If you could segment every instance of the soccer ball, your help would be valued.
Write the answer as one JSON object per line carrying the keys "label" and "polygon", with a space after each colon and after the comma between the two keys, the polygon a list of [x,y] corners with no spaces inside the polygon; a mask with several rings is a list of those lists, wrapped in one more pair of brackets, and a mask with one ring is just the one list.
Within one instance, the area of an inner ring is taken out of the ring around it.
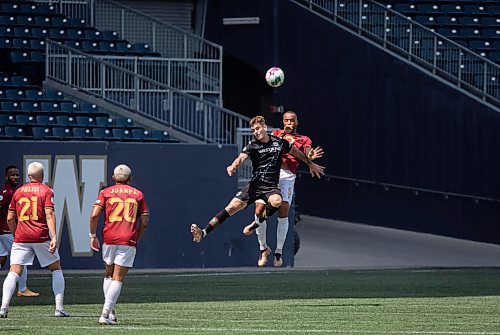
{"label": "soccer ball", "polygon": [[284,73],[282,69],[278,67],[271,67],[266,73],[265,78],[268,84],[273,87],[278,87],[282,85],[284,81]]}

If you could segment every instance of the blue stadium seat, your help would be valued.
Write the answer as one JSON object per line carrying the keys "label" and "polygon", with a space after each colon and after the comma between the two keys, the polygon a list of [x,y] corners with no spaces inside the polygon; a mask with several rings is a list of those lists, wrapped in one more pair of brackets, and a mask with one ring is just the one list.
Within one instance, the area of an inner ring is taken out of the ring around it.
{"label": "blue stadium seat", "polygon": [[18,138],[22,138],[26,136],[25,133],[24,129],[20,127],[11,127],[9,126],[4,128],[5,132],[5,134],[7,137]]}
{"label": "blue stadium seat", "polygon": [[83,116],[77,116],[76,119],[76,124],[81,127],[87,127],[95,125],[95,121],[93,117]]}
{"label": "blue stadium seat", "polygon": [[31,113],[39,111],[41,107],[39,103],[35,101],[25,101],[21,102],[21,110],[27,113]]}
{"label": "blue stadium seat", "polygon": [[51,138],[53,139],[60,140],[64,139],[68,137],[72,137],[72,133],[70,128],[68,127],[61,127],[57,126],[52,128],[52,134]]}
{"label": "blue stadium seat", "polygon": [[471,14],[485,14],[487,13],[486,6],[479,4],[469,5],[467,4],[463,6],[464,12],[464,13]]}
{"label": "blue stadium seat", "polygon": [[113,136],[115,139],[124,140],[130,139],[132,138],[132,134],[131,133],[128,129],[118,128],[113,128],[112,131]]}
{"label": "blue stadium seat", "polygon": [[37,126],[32,128],[33,137],[36,139],[42,139],[46,137],[48,137],[52,135],[49,127],[41,127]]}
{"label": "blue stadium seat", "polygon": [[55,125],[56,123],[56,119],[54,116],[44,115],[37,115],[36,118],[36,123],[39,125]]}
{"label": "blue stadium seat", "polygon": [[114,122],[117,126],[124,127],[131,127],[135,124],[133,124],[133,120],[129,118],[119,117],[114,120]]}
{"label": "blue stadium seat", "polygon": [[19,100],[24,98],[24,91],[17,89],[9,89],[5,91],[6,96],[8,99]]}
{"label": "blue stadium seat", "polygon": [[60,111],[60,108],[58,103],[52,102],[41,102],[41,110],[45,112],[56,112]]}
{"label": "blue stadium seat", "polygon": [[75,118],[71,116],[65,115],[60,115],[56,116],[56,121],[58,125],[66,127],[71,126],[75,124]]}
{"label": "blue stadium seat", "polygon": [[60,106],[61,111],[71,114],[80,112],[78,104],[73,102],[62,102],[61,101]]}
{"label": "blue stadium seat", "polygon": [[80,111],[81,111],[87,114],[94,113],[98,112],[98,109],[96,105],[94,104],[83,102],[84,103],[80,103]]}
{"label": "blue stadium seat", "polygon": [[449,14],[447,15],[454,14],[459,14],[463,13],[463,7],[459,4],[443,4],[442,6],[441,4],[441,9],[442,13]]}
{"label": "blue stadium seat", "polygon": [[12,123],[11,117],[8,117],[10,116],[4,114],[0,114],[0,126],[4,126]]}
{"label": "blue stadium seat", "polygon": [[110,139],[112,136],[112,134],[110,130],[105,128],[93,128],[92,131],[92,137],[103,140]]}
{"label": "blue stadium seat", "polygon": [[25,86],[29,85],[29,83],[28,78],[19,76],[14,76],[10,78],[11,85],[14,86]]}
{"label": "blue stadium seat", "polygon": [[92,133],[90,129],[81,127],[74,127],[73,130],[73,138],[76,139],[83,139],[87,138],[92,137]]}
{"label": "blue stadium seat", "polygon": [[96,124],[97,126],[110,128],[114,126],[114,120],[108,116],[99,116],[95,118]]}
{"label": "blue stadium seat", "polygon": [[42,91],[29,89],[25,91],[25,95],[27,99],[34,100],[40,100],[44,98],[44,95]]}
{"label": "blue stadium seat", "polygon": [[90,53],[90,54],[99,52],[100,50],[100,48],[98,42],[92,41],[83,41],[82,44],[82,51],[86,53]]}
{"label": "blue stadium seat", "polygon": [[44,94],[45,98],[51,100],[60,100],[64,99],[64,96],[62,92],[58,91],[48,90],[49,91],[45,91]]}
{"label": "blue stadium seat", "polygon": [[159,130],[152,130],[151,133],[151,137],[159,141],[166,141],[170,139],[169,133],[167,131]]}

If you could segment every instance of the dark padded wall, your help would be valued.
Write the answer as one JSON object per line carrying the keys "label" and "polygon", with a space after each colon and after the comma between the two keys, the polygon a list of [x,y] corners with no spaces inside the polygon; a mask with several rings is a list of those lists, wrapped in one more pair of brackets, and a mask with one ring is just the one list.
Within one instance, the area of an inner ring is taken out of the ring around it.
{"label": "dark padded wall", "polygon": [[[499,198],[500,180],[498,173],[500,166],[496,148],[500,147],[500,117],[498,113],[442,82],[433,78],[365,41],[309,12],[288,0],[257,1],[210,1],[207,37],[223,45],[226,53],[258,71],[263,79],[267,68],[276,64],[285,70],[285,84],[274,92],[261,84],[253,90],[253,100],[283,105],[298,112],[301,132],[311,136],[314,143],[325,147],[326,154],[323,160],[329,174],[409,186],[495,198]],[[351,184],[316,182],[307,177],[297,181],[298,203],[303,213],[413,230],[431,232],[483,241],[500,243],[498,208],[493,204],[482,206],[471,200],[447,200],[440,196],[421,197],[405,196],[397,192],[387,192],[379,187],[357,188]],[[256,16],[260,18],[260,25],[222,26],[222,18]],[[244,111],[246,103],[235,98],[239,93],[234,86],[229,108]],[[269,117],[274,126],[279,126],[280,115],[271,115],[263,102],[259,112]],[[239,76],[238,67],[225,70],[225,76]]]}
{"label": "dark padded wall", "polygon": [[[15,164],[22,168],[24,155],[50,155],[53,165],[57,155],[67,155],[76,157],[77,167],[79,158],[83,156],[95,155],[107,157],[107,184],[112,185],[111,175],[114,167],[122,162],[128,164],[133,172],[132,185],[144,191],[150,210],[150,225],[139,245],[134,268],[179,268],[202,267],[248,266],[256,266],[258,255],[258,244],[255,234],[249,237],[242,235],[242,228],[253,220],[253,206],[230,218],[199,244],[193,243],[189,227],[194,222],[202,227],[229,202],[238,190],[236,178],[227,176],[226,167],[237,157],[238,149],[234,146],[219,147],[215,145],[106,143],[102,142],[14,142],[0,141],[1,154],[0,167]],[[102,268],[101,253],[95,253],[92,257],[72,256],[68,235],[68,226],[64,222],[60,250],[63,268]],[[286,246],[285,265],[293,265],[292,241],[289,237]],[[275,234],[276,220],[270,220],[269,235]],[[275,238],[269,238],[270,245],[274,245]],[[82,236],[78,238],[88,241],[88,236]],[[99,233],[103,229],[100,221]],[[90,212],[83,215],[90,217]]]}

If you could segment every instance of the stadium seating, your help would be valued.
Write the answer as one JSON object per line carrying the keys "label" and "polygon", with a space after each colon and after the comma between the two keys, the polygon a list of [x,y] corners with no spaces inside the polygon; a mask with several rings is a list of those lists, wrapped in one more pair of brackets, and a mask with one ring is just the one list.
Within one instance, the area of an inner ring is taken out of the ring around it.
{"label": "stadium seating", "polygon": [[153,131],[134,125],[133,119],[112,116],[88,102],[77,102],[67,98],[62,92],[41,88],[44,68],[45,39],[50,38],[81,51],[103,55],[158,56],[144,43],[133,44],[121,39],[117,33],[112,31],[101,31],[87,26],[85,20],[70,18],[58,13],[53,5],[41,4],[23,0],[1,0],[0,5],[0,137],[4,139],[63,140],[156,141],[175,141],[160,130],[156,136],[152,136]]}
{"label": "stadium seating", "polygon": [[500,12],[500,5],[498,1],[490,0],[473,1],[465,0],[448,0],[444,1],[430,0],[420,0],[408,1],[401,0],[397,1],[381,1],[390,8],[401,13],[417,22],[426,26],[464,46],[489,59],[500,64],[500,60],[495,52],[499,50],[495,48],[494,42],[500,41],[500,17],[497,16]]}

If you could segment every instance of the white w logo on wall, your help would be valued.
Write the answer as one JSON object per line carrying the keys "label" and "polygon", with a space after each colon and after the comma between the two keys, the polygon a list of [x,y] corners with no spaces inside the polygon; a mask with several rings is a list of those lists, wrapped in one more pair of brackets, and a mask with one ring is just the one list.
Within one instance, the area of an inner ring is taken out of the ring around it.
{"label": "white w logo on wall", "polygon": [[73,256],[92,256],[88,238],[89,230],[89,219],[93,204],[102,186],[106,185],[107,156],[79,156],[78,165],[76,156],[70,155],[56,156],[52,165],[52,155],[24,155],[24,182],[29,181],[27,174],[27,166],[32,162],[37,161],[43,163],[45,170],[44,182],[53,188],[58,237],[61,242],[62,227],[66,224],[69,239]]}

